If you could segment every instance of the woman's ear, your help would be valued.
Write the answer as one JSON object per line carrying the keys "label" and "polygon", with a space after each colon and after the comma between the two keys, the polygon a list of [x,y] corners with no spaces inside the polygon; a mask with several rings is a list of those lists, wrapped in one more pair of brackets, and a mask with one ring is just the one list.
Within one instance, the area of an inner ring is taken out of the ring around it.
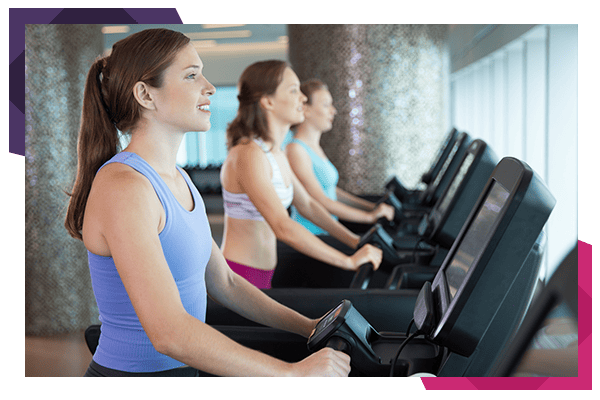
{"label": "woman's ear", "polygon": [[266,110],[272,110],[274,105],[273,103],[273,99],[268,95],[263,95],[260,100],[259,103],[262,108]]}
{"label": "woman's ear", "polygon": [[151,93],[147,84],[143,82],[137,82],[134,86],[133,90],[133,94],[136,100],[143,108],[150,109],[154,109],[154,104],[153,97]]}

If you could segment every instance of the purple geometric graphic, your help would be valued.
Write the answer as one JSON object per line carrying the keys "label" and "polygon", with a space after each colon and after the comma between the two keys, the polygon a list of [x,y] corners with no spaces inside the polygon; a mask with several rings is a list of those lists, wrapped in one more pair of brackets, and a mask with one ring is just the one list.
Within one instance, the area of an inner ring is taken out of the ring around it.
{"label": "purple geometric graphic", "polygon": [[166,24],[182,24],[181,20],[175,8],[159,9],[101,9],[88,8],[76,9],[40,9],[10,8],[9,14],[9,153],[25,156],[25,115],[25,64],[24,53],[25,43],[24,24],[30,24]]}

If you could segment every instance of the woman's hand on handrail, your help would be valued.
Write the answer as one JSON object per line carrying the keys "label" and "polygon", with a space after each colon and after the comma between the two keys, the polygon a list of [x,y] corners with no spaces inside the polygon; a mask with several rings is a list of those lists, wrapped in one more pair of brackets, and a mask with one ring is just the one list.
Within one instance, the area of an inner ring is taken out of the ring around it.
{"label": "woman's hand on handrail", "polygon": [[366,244],[359,249],[350,257],[352,266],[351,264],[350,270],[357,271],[363,264],[372,263],[374,271],[378,269],[382,261],[383,255],[382,250],[370,244]]}

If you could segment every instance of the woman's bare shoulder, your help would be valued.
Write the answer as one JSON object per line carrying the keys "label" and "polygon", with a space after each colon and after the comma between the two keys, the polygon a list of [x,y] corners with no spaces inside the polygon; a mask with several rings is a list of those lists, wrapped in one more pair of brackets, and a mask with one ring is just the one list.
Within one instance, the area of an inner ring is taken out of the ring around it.
{"label": "woman's bare shoulder", "polygon": [[285,148],[285,152],[288,157],[294,157],[309,158],[309,156],[305,148],[300,144],[296,142],[291,142],[287,144]]}
{"label": "woman's bare shoulder", "polygon": [[312,171],[312,165],[313,163],[311,157],[303,146],[297,143],[291,142],[286,146],[285,150],[287,159],[295,174],[300,174],[304,171]]}
{"label": "woman's bare shoulder", "polygon": [[254,142],[250,140],[239,143],[230,149],[227,159],[239,168],[244,168],[256,163],[259,165],[265,165],[266,158],[264,155],[264,151]]}
{"label": "woman's bare shoulder", "polygon": [[128,232],[148,232],[160,225],[161,221],[161,204],[150,182],[141,174],[124,164],[114,163],[105,166],[98,172],[92,184],[85,211],[83,229],[84,242],[89,251],[102,255],[111,255],[105,238],[111,237],[124,226]]}
{"label": "woman's bare shoulder", "polygon": [[147,188],[152,188],[150,181],[143,175],[131,167],[121,163],[110,163],[112,164],[105,165],[97,174],[94,180],[94,185],[102,187],[103,191],[108,191],[112,192],[124,190],[128,191],[143,190]]}
{"label": "woman's bare shoulder", "polygon": [[157,197],[153,187],[149,180],[143,175],[127,165],[119,163],[112,163],[103,167],[97,174],[92,185],[90,193],[90,200],[98,205],[100,209],[104,209],[109,208],[112,213],[139,211],[139,206],[144,205],[146,209],[152,206],[156,203]]}

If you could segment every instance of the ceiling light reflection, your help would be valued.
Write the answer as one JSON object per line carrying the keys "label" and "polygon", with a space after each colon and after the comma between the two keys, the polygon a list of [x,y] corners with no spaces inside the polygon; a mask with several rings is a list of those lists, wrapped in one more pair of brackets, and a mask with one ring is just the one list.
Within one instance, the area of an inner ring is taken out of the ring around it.
{"label": "ceiling light reflection", "polygon": [[103,26],[101,30],[103,34],[114,34],[127,33],[131,30],[129,26]]}
{"label": "ceiling light reflection", "polygon": [[193,40],[218,39],[237,38],[245,38],[253,36],[251,30],[236,30],[234,31],[224,31],[202,32],[194,32],[186,33],[184,34]]}
{"label": "ceiling light reflection", "polygon": [[246,24],[204,24],[201,26],[205,29],[213,29],[222,28],[239,27],[246,26]]}

